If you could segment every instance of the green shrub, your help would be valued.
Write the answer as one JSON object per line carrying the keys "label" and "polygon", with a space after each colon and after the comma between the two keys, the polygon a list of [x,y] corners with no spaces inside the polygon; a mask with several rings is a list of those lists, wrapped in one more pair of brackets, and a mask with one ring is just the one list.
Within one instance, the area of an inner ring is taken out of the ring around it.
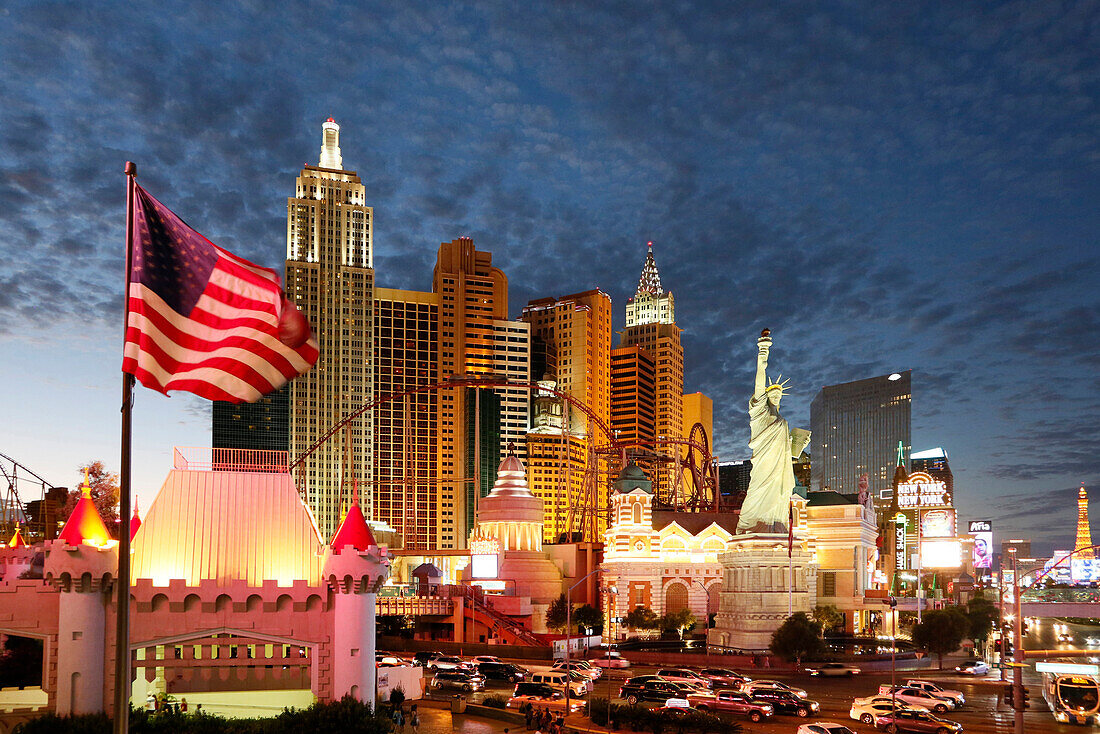
{"label": "green shrub", "polygon": [[509,698],[499,694],[492,694],[484,698],[481,703],[485,706],[498,709],[505,709]]}

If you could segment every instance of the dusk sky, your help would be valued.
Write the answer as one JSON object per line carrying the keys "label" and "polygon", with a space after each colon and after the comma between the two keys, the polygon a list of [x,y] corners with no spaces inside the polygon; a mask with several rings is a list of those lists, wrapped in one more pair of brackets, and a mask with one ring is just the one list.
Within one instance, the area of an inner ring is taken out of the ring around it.
{"label": "dusk sky", "polygon": [[[821,2],[659,3],[57,3],[34,0],[0,8],[0,450],[56,484],[75,484],[80,463],[98,459],[118,471],[124,241],[124,161],[133,159],[144,187],[215,243],[280,271],[285,257],[286,203],[301,165],[318,163],[321,122],[330,115],[340,123],[344,166],[359,172],[374,210],[376,283],[428,291],[438,243],[469,235],[509,277],[512,317],[531,299],[600,287],[611,295],[618,330],[651,239],[664,285],[674,292],[685,351],[685,388],[714,398],[716,453],[723,459],[746,458],[756,335],[766,326],[774,333],[771,367],[793,380],[782,410],[792,425],[809,427],[809,402],[821,386],[912,368],[914,450],[943,446],[950,453],[961,520],[992,518],[996,538],[1031,537],[1041,551],[1072,546],[1079,483],[1100,495],[1100,2],[934,3]],[[210,404],[183,394],[168,398],[139,387],[135,404],[134,489],[147,508],[171,465],[172,446],[209,446]]]}

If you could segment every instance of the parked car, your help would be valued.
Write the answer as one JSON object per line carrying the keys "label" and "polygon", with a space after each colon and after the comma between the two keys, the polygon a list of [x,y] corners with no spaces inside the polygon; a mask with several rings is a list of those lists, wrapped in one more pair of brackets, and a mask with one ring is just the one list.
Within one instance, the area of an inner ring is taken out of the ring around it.
{"label": "parked car", "polygon": [[436,651],[424,651],[415,653],[414,658],[414,663],[422,667],[427,667],[430,661],[443,656],[443,653]]}
{"label": "parked car", "polygon": [[536,672],[531,675],[531,682],[549,685],[555,689],[564,691],[567,683],[573,696],[583,696],[592,690],[592,679],[574,672],[569,672],[562,670],[552,670],[548,672]]}
{"label": "parked car", "polygon": [[472,670],[470,664],[456,656],[451,656],[441,655],[428,661],[425,667],[429,670]]}
{"label": "parked car", "polygon": [[986,662],[979,660],[968,660],[955,667],[956,672],[967,675],[988,675],[990,668]]}
{"label": "parked car", "polygon": [[810,675],[827,677],[838,676],[851,676],[860,674],[860,668],[837,662],[829,662],[806,669]]}
{"label": "parked car", "polygon": [[[527,682],[517,683],[513,696],[506,703],[507,708],[519,709],[525,704],[529,703],[537,707],[565,711],[566,702],[563,694],[547,685]],[[585,702],[572,699],[569,706],[569,712],[575,712],[581,710],[586,706]]]}
{"label": "parked car", "polygon": [[476,667],[479,673],[489,680],[502,680],[511,683],[516,683],[527,679],[529,672],[527,669],[509,663],[495,662],[479,662]]}
{"label": "parked car", "polygon": [[633,705],[641,701],[652,701],[664,704],[670,698],[686,698],[692,693],[699,693],[697,688],[672,681],[659,679],[653,680],[646,680],[639,683],[634,683],[634,679],[630,679],[620,688],[619,697]]}
{"label": "parked car", "polygon": [[763,690],[776,689],[789,692],[800,698],[806,698],[808,694],[804,689],[798,688],[777,680],[756,680],[748,683],[743,686],[743,690],[751,696],[758,690]]}
{"label": "parked car", "polygon": [[795,714],[804,718],[821,710],[818,702],[800,697],[791,692],[774,688],[759,688],[748,694],[754,700],[769,704],[773,707],[776,714]]}
{"label": "parked car", "polygon": [[880,689],[880,694],[888,697],[892,696],[903,703],[921,705],[937,713],[943,713],[955,709],[956,705],[953,699],[933,694],[920,688],[905,686],[897,686],[892,695],[890,685],[882,685]]}
{"label": "parked car", "polygon": [[658,669],[657,675],[666,680],[689,684],[708,691],[712,687],[709,680],[698,673],[687,669],[677,668],[667,668],[665,669]]}
{"label": "parked car", "polygon": [[599,657],[592,658],[589,661],[593,666],[606,669],[614,668],[615,669],[624,669],[630,667],[630,663],[627,659],[622,657],[620,653],[616,651],[611,651]]}
{"label": "parked car", "polygon": [[551,670],[558,671],[563,671],[567,669],[594,680],[602,676],[602,672],[599,668],[595,668],[586,662],[576,661],[571,660],[567,664],[564,660],[556,662],[551,666]]}
{"label": "parked car", "polygon": [[470,662],[475,665],[483,663],[495,663],[500,664],[504,662],[501,659],[495,656],[482,655],[472,658]]}
{"label": "parked car", "polygon": [[705,668],[700,671],[700,675],[711,683],[711,687],[716,690],[724,688],[738,690],[742,689],[745,684],[751,682],[752,679],[728,669],[718,668]]}
{"label": "parked car", "polygon": [[447,689],[469,692],[484,690],[484,679],[478,676],[472,676],[460,671],[452,671],[442,670],[437,672],[428,684],[430,688],[438,690]]}
{"label": "parked car", "polygon": [[752,700],[746,694],[736,691],[722,690],[712,694],[693,694],[688,696],[688,701],[693,707],[703,711],[732,713],[746,716],[754,722],[758,722],[774,715],[774,707],[770,704]]}
{"label": "parked car", "polygon": [[959,706],[965,704],[965,696],[961,691],[950,689],[946,689],[939,685],[931,681],[915,679],[910,679],[906,681],[906,685],[916,688],[919,688],[933,694],[952,699]]}
{"label": "parked car", "polygon": [[938,717],[931,713],[907,710],[899,710],[893,714],[888,713],[877,716],[875,720],[876,728],[891,732],[932,732],[936,734],[957,734],[963,730],[961,724]]}
{"label": "parked car", "polygon": [[854,734],[850,728],[842,724],[830,722],[815,722],[801,725],[797,730],[796,734]]}
{"label": "parked car", "polygon": [[[860,721],[865,724],[873,725],[875,720],[876,716],[889,713],[894,710],[895,706],[889,698],[875,697],[870,697],[870,701],[858,699],[853,702],[849,714],[850,718]],[[896,710],[918,710],[914,708],[898,700],[896,704]],[[928,709],[920,708],[925,711]]]}
{"label": "parked car", "polygon": [[899,707],[905,707],[920,711],[929,711],[929,709],[923,705],[917,704],[907,704],[896,699],[892,699],[889,695],[874,695],[866,697],[855,698],[852,705],[859,704],[886,703],[886,704],[897,703]]}

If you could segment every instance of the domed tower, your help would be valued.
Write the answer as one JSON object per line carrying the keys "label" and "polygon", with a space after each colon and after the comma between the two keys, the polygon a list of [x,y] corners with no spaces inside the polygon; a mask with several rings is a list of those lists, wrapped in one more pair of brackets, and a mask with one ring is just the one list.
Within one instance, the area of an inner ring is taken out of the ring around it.
{"label": "domed tower", "polygon": [[333,646],[333,695],[336,700],[347,693],[375,707],[376,593],[389,575],[390,562],[385,550],[378,546],[357,503],[353,503],[325,551],[324,560],[324,576],[334,595]]}
{"label": "domed tower", "polygon": [[60,715],[91,713],[104,710],[105,617],[118,566],[117,540],[112,540],[92,500],[86,471],[82,495],[57,540],[46,542],[45,579],[60,591],[58,631],[56,712]]}
{"label": "domed tower", "polygon": [[612,513],[609,527],[605,534],[605,560],[626,557],[647,557],[653,554],[658,544],[658,533],[653,529],[652,516],[653,490],[651,481],[640,467],[631,461],[620,472],[614,483],[610,499]]}
{"label": "domed tower", "polygon": [[542,550],[542,538],[544,513],[543,501],[530,491],[526,478],[526,470],[521,460],[511,452],[500,464],[496,481],[490,494],[479,501],[476,530],[470,536],[471,546],[485,545],[496,548],[500,559],[496,577],[514,583],[516,596],[529,596],[533,604],[548,604],[561,594],[562,575],[558,568]]}

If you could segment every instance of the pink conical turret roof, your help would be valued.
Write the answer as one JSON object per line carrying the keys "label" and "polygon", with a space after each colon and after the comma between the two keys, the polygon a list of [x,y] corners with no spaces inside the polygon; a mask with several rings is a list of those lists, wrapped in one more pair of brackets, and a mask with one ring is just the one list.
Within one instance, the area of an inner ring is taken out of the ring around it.
{"label": "pink conical turret roof", "polygon": [[358,504],[352,504],[349,510],[341,523],[330,544],[333,553],[339,553],[345,546],[350,546],[361,552],[377,546],[376,542],[367,524]]}
{"label": "pink conical turret roof", "polygon": [[112,539],[91,497],[91,490],[88,480],[88,473],[85,469],[85,482],[82,488],[82,495],[57,539],[75,546],[83,543],[91,545],[102,545]]}
{"label": "pink conical turret roof", "polygon": [[7,544],[9,548],[17,548],[26,547],[26,543],[23,539],[19,528],[17,527],[13,536]]}
{"label": "pink conical turret roof", "polygon": [[141,526],[141,520],[140,520],[138,507],[135,500],[135,504],[132,517],[130,521],[130,525],[129,529],[130,535],[130,539],[133,540]]}

